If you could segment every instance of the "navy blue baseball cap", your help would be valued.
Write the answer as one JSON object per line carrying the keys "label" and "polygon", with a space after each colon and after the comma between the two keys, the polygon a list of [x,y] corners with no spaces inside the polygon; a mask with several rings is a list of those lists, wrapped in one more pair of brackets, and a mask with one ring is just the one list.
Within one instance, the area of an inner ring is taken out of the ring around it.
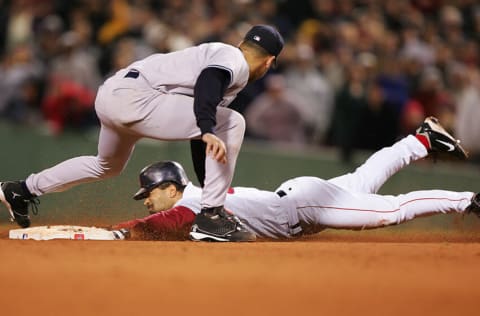
{"label": "navy blue baseball cap", "polygon": [[274,27],[267,25],[255,25],[245,35],[244,39],[255,43],[264,49],[270,54],[277,58],[283,48],[284,44],[284,40],[280,33]]}

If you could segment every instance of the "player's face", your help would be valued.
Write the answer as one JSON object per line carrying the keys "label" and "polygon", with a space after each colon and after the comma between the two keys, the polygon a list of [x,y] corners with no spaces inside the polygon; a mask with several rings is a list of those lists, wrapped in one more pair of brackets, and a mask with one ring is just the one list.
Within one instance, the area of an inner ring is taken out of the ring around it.
{"label": "player's face", "polygon": [[156,188],[152,190],[147,198],[145,199],[144,204],[147,208],[150,214],[152,214],[163,211],[167,210],[173,207],[175,201],[172,196],[172,191],[174,186],[170,186],[164,189]]}
{"label": "player's face", "polygon": [[275,57],[271,56],[263,60],[263,62],[259,64],[255,70],[251,73],[249,80],[249,82],[252,82],[257,80],[263,77],[271,67],[273,64]]}

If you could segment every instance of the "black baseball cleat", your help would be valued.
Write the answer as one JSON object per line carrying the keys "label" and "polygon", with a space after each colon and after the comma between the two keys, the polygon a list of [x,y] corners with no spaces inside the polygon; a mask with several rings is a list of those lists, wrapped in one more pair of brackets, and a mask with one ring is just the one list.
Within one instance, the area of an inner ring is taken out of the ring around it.
{"label": "black baseball cleat", "polygon": [[28,212],[29,205],[32,209],[32,213],[36,215],[38,212],[38,208],[39,200],[29,192],[24,183],[17,181],[9,181],[0,183],[0,199],[5,205],[9,211],[11,216],[11,221],[16,221],[19,226],[25,228],[30,226],[30,218]]}
{"label": "black baseball cleat", "polygon": [[456,139],[445,130],[440,124],[437,118],[431,116],[426,118],[420,127],[416,131],[417,135],[424,136],[429,146],[429,153],[444,153],[460,159],[467,159],[468,155],[464,148],[460,145],[460,141]]}
{"label": "black baseball cleat", "polygon": [[255,234],[247,230],[238,218],[238,217],[228,213],[222,206],[218,207],[206,209],[202,209],[201,213],[196,216],[189,235],[190,235],[191,240],[198,241],[208,241],[231,242],[249,242],[257,240]]}
{"label": "black baseball cleat", "polygon": [[480,217],[480,193],[477,193],[472,197],[471,204],[466,208],[466,212],[467,214],[472,213]]}

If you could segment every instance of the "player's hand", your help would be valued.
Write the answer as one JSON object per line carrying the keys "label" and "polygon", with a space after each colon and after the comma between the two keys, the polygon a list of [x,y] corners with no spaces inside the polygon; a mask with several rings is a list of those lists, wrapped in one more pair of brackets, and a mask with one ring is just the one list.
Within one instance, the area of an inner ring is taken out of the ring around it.
{"label": "player's hand", "polygon": [[206,144],[206,155],[211,157],[217,161],[224,164],[227,162],[226,151],[226,147],[223,141],[215,135],[210,133],[205,133],[202,137],[202,142],[203,140]]}
{"label": "player's hand", "polygon": [[129,230],[125,228],[122,228],[118,230],[112,230],[113,234],[115,238],[115,239],[120,240],[130,239],[131,235]]}

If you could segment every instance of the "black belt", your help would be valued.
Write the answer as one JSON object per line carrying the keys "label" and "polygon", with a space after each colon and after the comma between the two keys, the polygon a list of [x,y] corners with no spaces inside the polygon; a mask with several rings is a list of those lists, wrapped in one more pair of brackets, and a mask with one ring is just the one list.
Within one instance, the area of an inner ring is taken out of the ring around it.
{"label": "black belt", "polygon": [[[300,223],[299,221],[297,224],[290,226],[290,229],[293,231],[297,230],[297,232],[296,233],[292,233],[291,236],[298,237],[303,235],[303,231]],[[298,230],[299,229],[301,230]]]}
{"label": "black belt", "polygon": [[279,197],[283,197],[287,195],[285,191],[281,190],[279,190],[275,192]]}
{"label": "black belt", "polygon": [[123,77],[126,78],[131,78],[135,79],[139,77],[139,71],[137,70],[131,70]]}
{"label": "black belt", "polygon": [[[302,228],[300,222],[297,223],[293,225],[289,225],[289,226],[291,230],[292,231],[291,236],[296,237],[301,236],[303,233]],[[286,192],[282,190],[279,190],[275,192],[280,198],[287,196],[287,194]],[[295,232],[296,230],[296,233],[292,233]]]}

